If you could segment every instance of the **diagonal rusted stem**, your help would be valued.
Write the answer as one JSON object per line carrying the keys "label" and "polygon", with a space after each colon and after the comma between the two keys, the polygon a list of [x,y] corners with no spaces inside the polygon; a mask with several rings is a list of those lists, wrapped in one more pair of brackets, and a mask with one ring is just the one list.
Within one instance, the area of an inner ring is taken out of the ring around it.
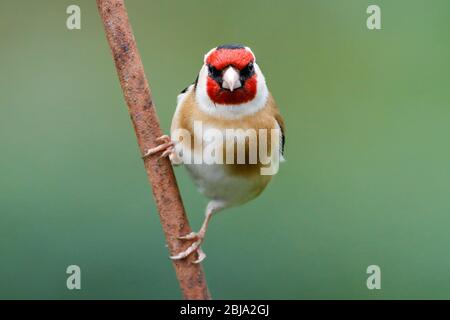
{"label": "diagonal rusted stem", "polygon": [[[104,24],[106,34],[112,53],[125,99],[135,131],[139,146],[142,155],[147,150],[156,146],[156,138],[162,135],[152,98],[151,92],[145,76],[143,66],[136,45],[123,0],[97,0],[98,9]],[[191,233],[191,231],[169,159],[159,159],[157,155],[153,157],[146,157],[144,164],[153,193],[170,253],[173,255],[185,249],[190,244],[176,239],[179,235]],[[173,262],[178,280],[185,299],[210,299],[204,273],[201,265],[190,263],[197,258],[192,256],[182,260]]]}

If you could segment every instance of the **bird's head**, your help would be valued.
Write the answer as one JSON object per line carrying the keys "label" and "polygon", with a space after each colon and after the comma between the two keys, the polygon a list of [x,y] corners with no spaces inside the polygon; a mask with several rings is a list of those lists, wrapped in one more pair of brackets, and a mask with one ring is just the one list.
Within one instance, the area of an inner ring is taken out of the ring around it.
{"label": "bird's head", "polygon": [[200,71],[197,86],[197,97],[201,105],[211,113],[220,113],[234,115],[253,113],[263,107],[267,99],[268,91],[263,75],[255,60],[255,56],[251,50],[247,47],[239,45],[223,45],[212,49],[204,56],[204,65]]}

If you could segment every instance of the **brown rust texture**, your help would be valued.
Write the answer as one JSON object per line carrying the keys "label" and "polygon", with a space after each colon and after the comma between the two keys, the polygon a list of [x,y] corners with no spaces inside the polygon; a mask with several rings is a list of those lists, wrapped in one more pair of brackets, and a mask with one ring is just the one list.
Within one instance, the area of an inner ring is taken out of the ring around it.
{"label": "brown rust texture", "polygon": [[[145,153],[148,149],[156,146],[156,138],[162,135],[149,86],[145,76],[144,70],[129,21],[125,5],[123,0],[97,0],[98,9],[103,22],[108,42],[112,52],[120,82],[137,138],[141,154]],[[170,254],[173,255],[187,248],[191,244],[186,241],[179,241],[177,237],[191,232],[172,167],[168,159],[158,159],[158,155],[144,159],[144,163],[148,178],[151,186]],[[178,280],[185,299],[210,299],[204,272],[201,265],[191,263],[198,257],[194,254],[185,259],[173,262]]]}

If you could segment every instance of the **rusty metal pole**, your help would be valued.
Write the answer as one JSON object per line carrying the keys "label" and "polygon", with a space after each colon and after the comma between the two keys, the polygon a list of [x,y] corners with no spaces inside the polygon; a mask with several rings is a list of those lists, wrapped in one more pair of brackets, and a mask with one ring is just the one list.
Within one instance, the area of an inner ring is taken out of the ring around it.
{"label": "rusty metal pole", "polygon": [[[141,153],[156,146],[156,138],[162,135],[158,118],[156,114],[149,85],[144,74],[144,70],[129,21],[125,5],[123,0],[97,0],[98,9],[103,22],[107,39],[112,52],[124,96],[134,128]],[[158,160],[158,154],[154,157],[147,157],[144,161],[145,168],[151,186],[170,254],[175,254],[187,248],[191,244],[184,241],[179,241],[177,237],[191,232],[184,208],[170,161],[166,158]],[[196,258],[194,254],[190,257],[173,262],[176,273],[183,295],[185,299],[210,299],[204,272],[201,265],[192,263]]]}

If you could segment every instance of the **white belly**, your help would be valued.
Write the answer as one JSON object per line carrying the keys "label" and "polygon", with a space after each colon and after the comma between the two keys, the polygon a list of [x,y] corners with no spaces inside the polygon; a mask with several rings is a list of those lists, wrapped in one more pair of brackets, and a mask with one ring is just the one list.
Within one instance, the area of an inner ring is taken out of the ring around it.
{"label": "white belly", "polygon": [[263,187],[261,185],[260,177],[250,178],[234,175],[230,175],[225,169],[223,165],[217,164],[207,165],[209,164],[191,164],[185,166],[192,177],[199,191],[207,197],[211,199],[220,200],[231,206],[246,202],[257,196],[261,191]]}

